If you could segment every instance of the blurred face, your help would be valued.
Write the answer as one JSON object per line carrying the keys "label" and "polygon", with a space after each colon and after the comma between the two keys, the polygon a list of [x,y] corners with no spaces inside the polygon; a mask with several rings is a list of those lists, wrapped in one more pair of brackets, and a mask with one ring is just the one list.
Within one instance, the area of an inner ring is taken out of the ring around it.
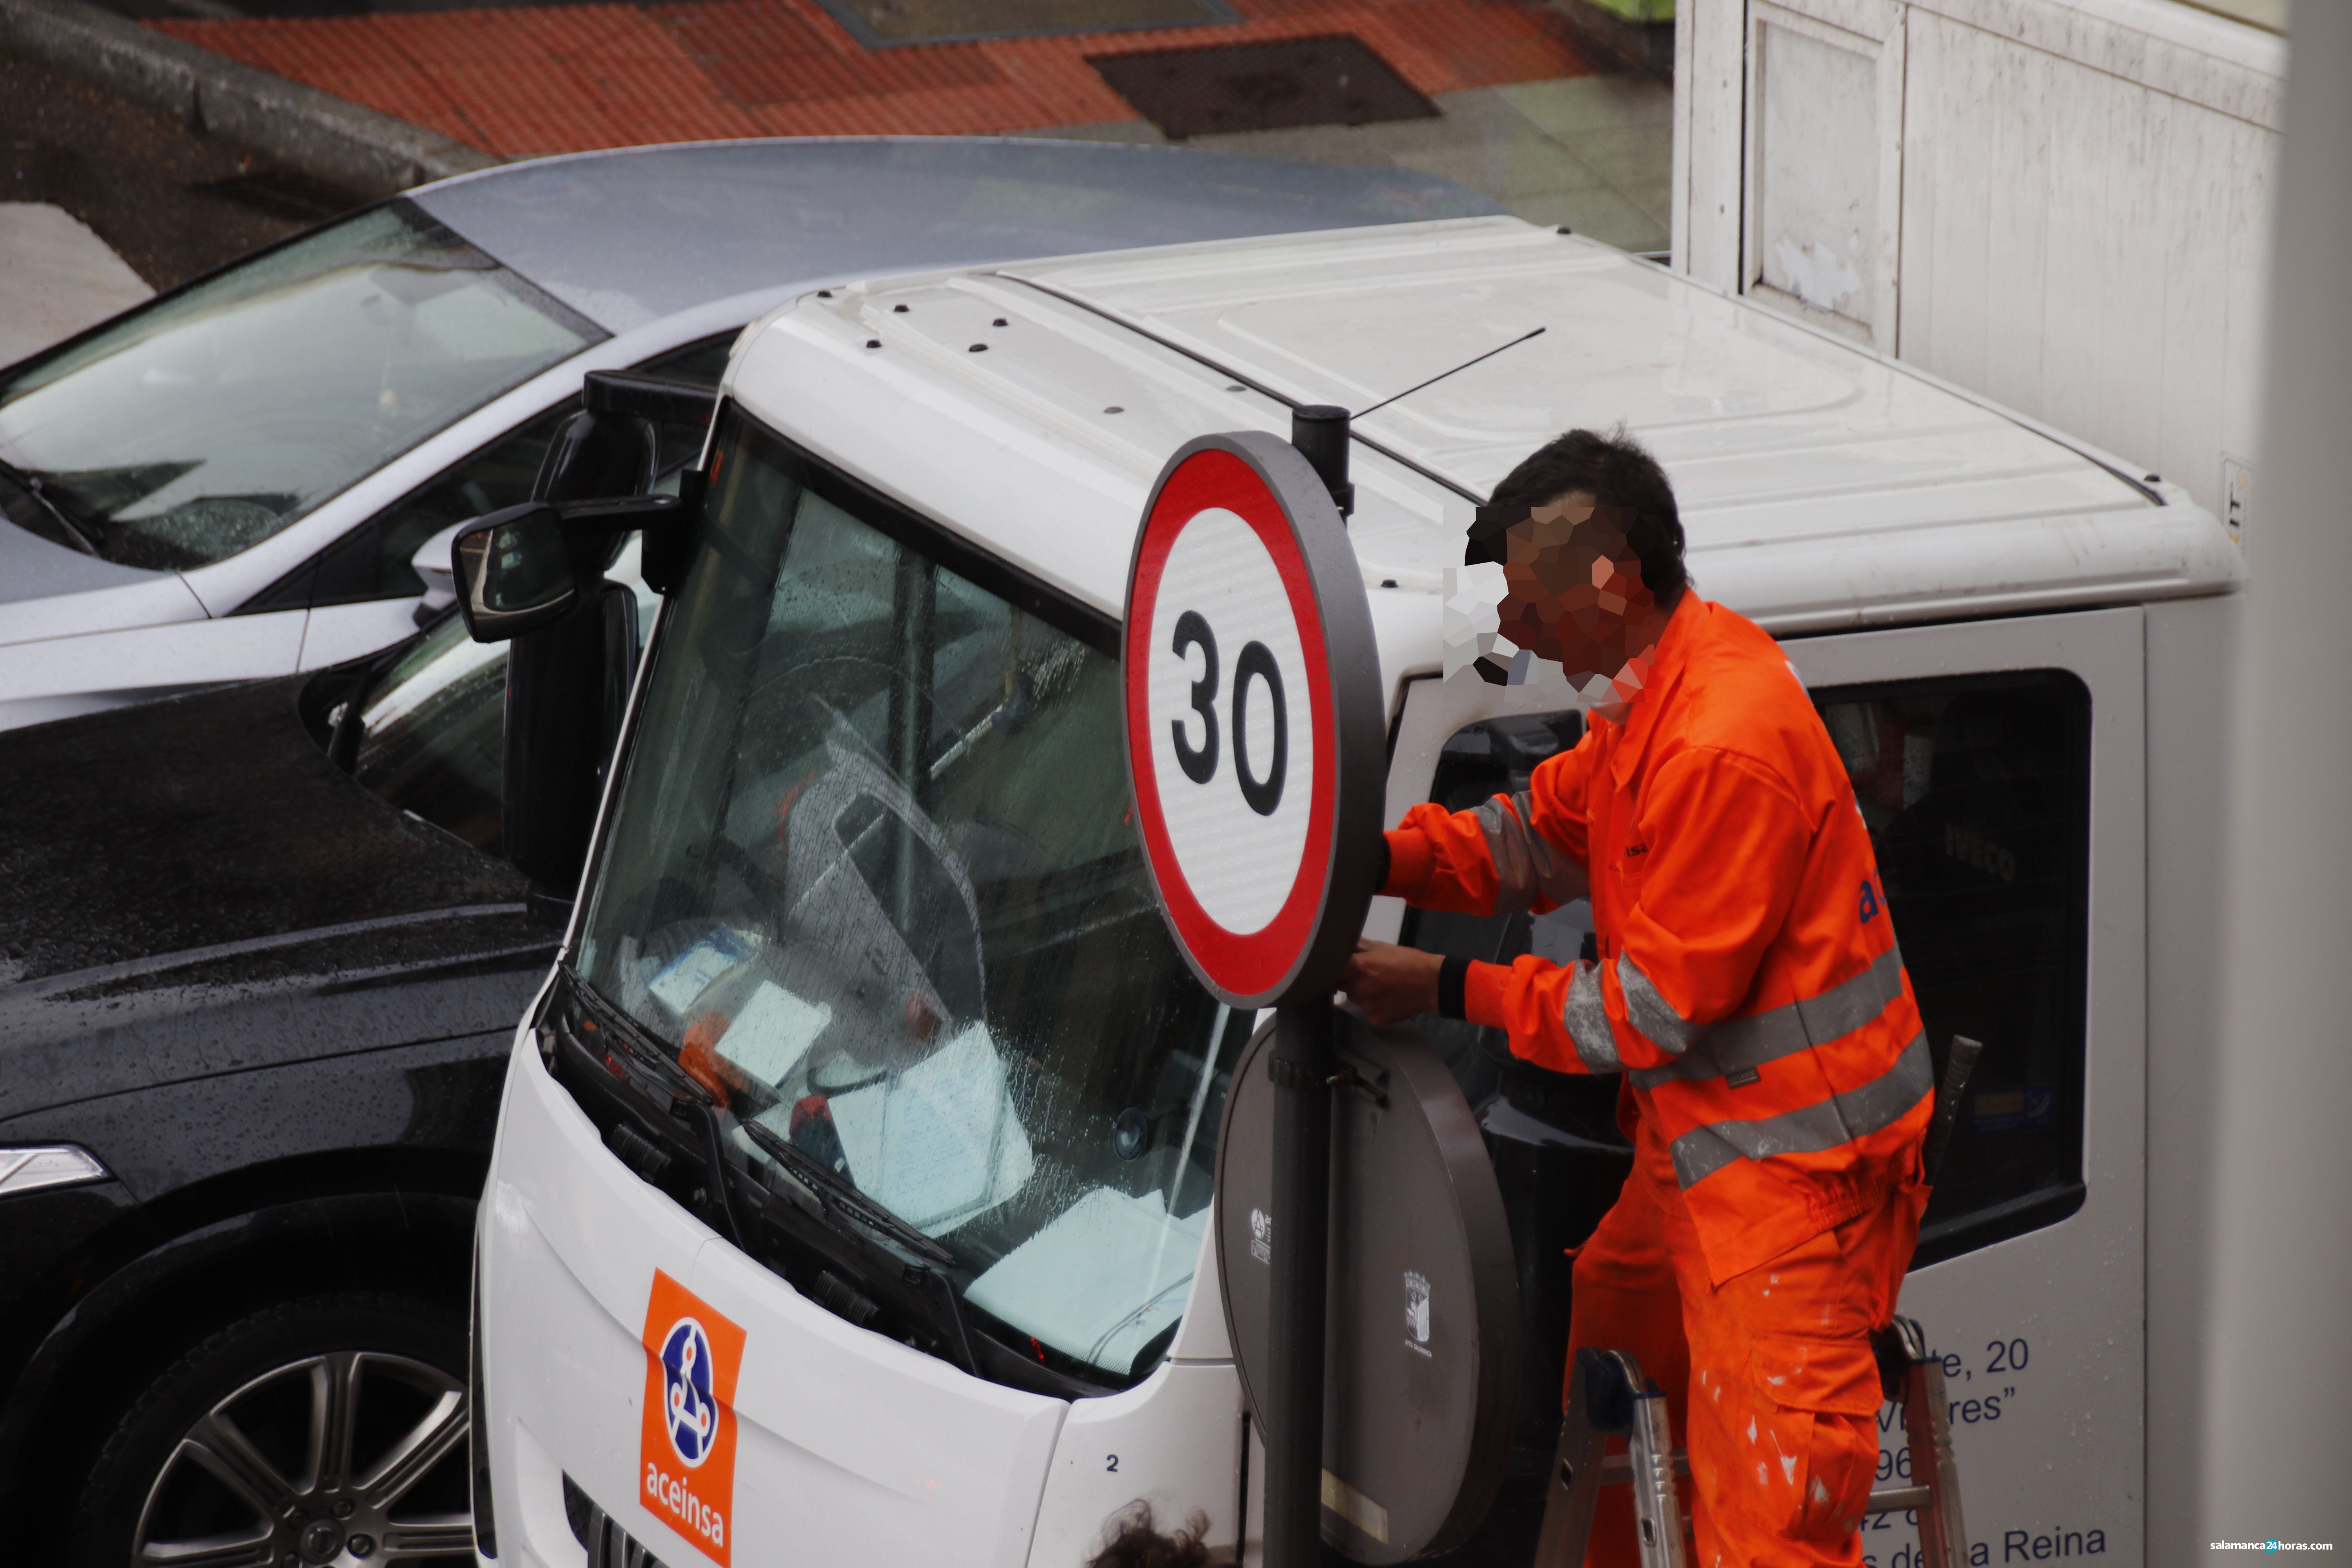
{"label": "blurred face", "polygon": [[1579,687],[1595,674],[1614,679],[1654,639],[1658,616],[1654,597],[1643,584],[1638,559],[1627,541],[1625,522],[1617,509],[1599,504],[1589,492],[1574,491],[1539,508],[1505,534],[1507,595],[1500,607],[1500,631],[1519,647],[1560,665]]}

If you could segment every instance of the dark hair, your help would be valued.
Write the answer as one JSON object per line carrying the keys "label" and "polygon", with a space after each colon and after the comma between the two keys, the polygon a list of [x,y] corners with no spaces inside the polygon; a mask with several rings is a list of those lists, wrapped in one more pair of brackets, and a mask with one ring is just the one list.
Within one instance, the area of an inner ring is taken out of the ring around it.
{"label": "dark hair", "polygon": [[1479,510],[1465,557],[1465,563],[1505,560],[1504,533],[1531,510],[1578,490],[1591,493],[1597,501],[1631,514],[1627,540],[1641,565],[1642,580],[1661,606],[1671,606],[1688,582],[1684,561],[1685,535],[1671,486],[1655,458],[1621,427],[1606,436],[1586,429],[1573,429],[1548,443],[1515,467]]}
{"label": "dark hair", "polygon": [[1211,1558],[1201,1539],[1208,1527],[1205,1515],[1196,1511],[1187,1522],[1187,1527],[1170,1537],[1156,1531],[1152,1509],[1140,1501],[1118,1519],[1102,1550],[1089,1561],[1088,1568],[1207,1568]]}

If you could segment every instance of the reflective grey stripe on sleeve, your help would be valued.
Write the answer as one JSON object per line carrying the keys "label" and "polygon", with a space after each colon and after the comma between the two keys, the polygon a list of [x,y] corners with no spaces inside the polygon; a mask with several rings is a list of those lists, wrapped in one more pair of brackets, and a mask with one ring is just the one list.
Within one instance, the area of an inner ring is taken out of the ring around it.
{"label": "reflective grey stripe on sleeve", "polygon": [[1532,828],[1532,798],[1527,791],[1514,797],[1492,796],[1475,810],[1497,878],[1496,913],[1514,913],[1529,910],[1538,891],[1559,904],[1584,897],[1589,887],[1586,874]]}
{"label": "reflective grey stripe on sleeve", "polygon": [[1599,967],[1580,960],[1563,1003],[1562,1024],[1580,1060],[1592,1073],[1606,1075],[1624,1070],[1615,1048],[1612,1028],[1606,1013]]}
{"label": "reflective grey stripe on sleeve", "polygon": [[1626,1000],[1630,1023],[1653,1043],[1671,1056],[1681,1058],[1707,1033],[1706,1026],[1690,1023],[1675,1011],[1628,954],[1620,953],[1616,972]]}
{"label": "reflective grey stripe on sleeve", "polygon": [[[1762,1013],[1716,1024],[1704,1039],[1675,1062],[1633,1074],[1636,1086],[1646,1089],[1673,1079],[1703,1079],[1748,1071],[1819,1044],[1832,1042],[1875,1020],[1902,992],[1902,963],[1899,948],[1893,945],[1864,971],[1819,995]],[[1633,987],[1626,981],[1629,1007],[1636,1026],[1664,1047],[1665,1042],[1647,1027],[1633,1002]],[[1627,980],[1621,966],[1621,983]]]}
{"label": "reflective grey stripe on sleeve", "polygon": [[1495,795],[1475,809],[1498,880],[1494,911],[1498,914],[1521,912],[1530,908],[1537,887],[1527,829],[1502,795]]}
{"label": "reflective grey stripe on sleeve", "polygon": [[1539,890],[1556,904],[1564,905],[1587,896],[1590,889],[1588,874],[1533,828],[1534,813],[1531,791],[1519,791],[1510,798],[1520,822],[1526,826],[1530,858]]}
{"label": "reflective grey stripe on sleeve", "polygon": [[1779,1154],[1825,1151],[1879,1130],[1897,1121],[1933,1089],[1933,1068],[1924,1031],[1910,1042],[1886,1073],[1864,1085],[1793,1111],[1752,1121],[1727,1121],[1691,1130],[1675,1140],[1671,1148],[1680,1186],[1685,1191],[1737,1159],[1760,1160]]}

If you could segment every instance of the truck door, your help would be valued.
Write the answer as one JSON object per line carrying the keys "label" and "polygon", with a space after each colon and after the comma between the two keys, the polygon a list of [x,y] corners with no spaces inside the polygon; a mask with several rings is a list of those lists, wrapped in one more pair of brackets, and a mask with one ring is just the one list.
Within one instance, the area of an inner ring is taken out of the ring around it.
{"label": "truck door", "polygon": [[[2128,609],[1794,639],[1783,643],[1844,759],[1877,850],[1882,882],[1939,1067],[1955,1032],[1985,1046],[1902,1300],[1944,1356],[1976,1563],[2140,1554],[2142,1495],[2145,1057],[2142,613]],[[1517,1468],[1549,1452],[1536,1426],[1558,1421],[1558,1370],[1568,1312],[1567,1271],[1551,1256],[1587,1235],[1622,1175],[1600,1083],[1508,1084],[1470,1025],[1433,1026],[1486,1131],[1519,1247],[1528,1355]],[[1525,771],[1581,731],[1565,690],[1425,680],[1412,684],[1398,727],[1388,804],[1391,820],[1423,799],[1460,808],[1521,783]],[[1367,934],[1484,959],[1576,956],[1590,918],[1578,904],[1533,921],[1425,914],[1381,900]],[[1898,1514],[1865,1519],[1863,1552],[1873,1568],[1911,1568],[1916,1521]],[[1898,1416],[1883,1410],[1880,1486],[1910,1472]],[[1514,1164],[1571,1159],[1573,1193],[1511,1178]],[[1480,1539],[1498,1544],[1520,1534],[1509,1486]]]}
{"label": "truck door", "polygon": [[[2128,608],[1789,640],[1784,645],[1845,760],[1876,848],[1886,898],[1937,1060],[1956,1032],[1985,1042],[1901,1302],[1943,1355],[1974,1563],[2085,1557],[2141,1560],[2144,1471],[2145,941],[2143,612]],[[1906,1568],[1916,1559],[1914,1520],[1877,1515],[1864,1521],[1864,1556],[1875,1568]],[[1882,1412],[1881,1478],[1909,1475],[1910,1459],[1891,1405]]]}

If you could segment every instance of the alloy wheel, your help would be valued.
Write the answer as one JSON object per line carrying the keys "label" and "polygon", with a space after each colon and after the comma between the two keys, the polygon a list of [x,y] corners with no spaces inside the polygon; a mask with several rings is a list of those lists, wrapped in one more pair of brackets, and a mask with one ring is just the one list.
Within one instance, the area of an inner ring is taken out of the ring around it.
{"label": "alloy wheel", "polygon": [[301,1358],[266,1373],[215,1405],[180,1438],[149,1490],[132,1542],[134,1563],[185,1568],[355,1568],[473,1562],[466,1451],[469,1422],[462,1382],[421,1361],[392,1354],[345,1351]]}

